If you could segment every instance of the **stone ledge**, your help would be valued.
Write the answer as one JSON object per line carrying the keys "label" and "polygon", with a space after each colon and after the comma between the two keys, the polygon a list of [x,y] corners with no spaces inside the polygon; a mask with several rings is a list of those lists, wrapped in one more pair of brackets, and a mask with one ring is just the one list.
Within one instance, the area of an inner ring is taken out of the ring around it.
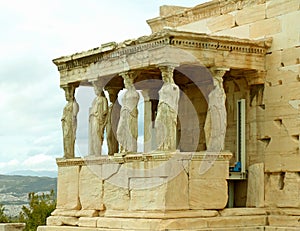
{"label": "stone ledge", "polygon": [[128,154],[123,156],[119,155],[113,156],[105,156],[95,157],[87,156],[82,158],[80,157],[70,159],[60,158],[55,159],[59,167],[72,166],[97,165],[95,164],[119,164],[132,162],[137,161],[141,161],[145,162],[150,161],[158,161],[179,160],[187,160],[218,161],[230,160],[232,156],[231,152],[225,151],[217,153],[203,151],[201,152],[177,152],[163,153],[159,152],[142,154],[140,153]]}
{"label": "stone ledge", "polygon": [[99,211],[95,210],[72,210],[60,209],[56,209],[50,214],[53,216],[64,216],[81,217],[98,217],[99,215]]}
{"label": "stone ledge", "polygon": [[[71,225],[69,224],[59,224],[49,223],[49,227],[41,227],[38,230],[53,230],[51,226],[58,228],[56,230],[78,230],[90,230],[87,228],[93,228],[93,230],[152,230],[186,230],[191,229],[202,230],[224,230],[222,229],[229,230],[233,228],[239,230],[239,228],[246,228],[246,227],[255,229],[257,227],[264,227],[266,224],[266,215],[255,215],[253,216],[243,216],[243,219],[239,216],[219,217],[209,217],[177,218],[128,218],[120,217],[122,218],[110,217],[88,218],[79,218],[79,221],[71,228],[64,225]],[[63,219],[70,219],[68,218],[57,217],[51,219],[60,221]]]}
{"label": "stone ledge", "polygon": [[71,226],[78,226],[78,219],[77,217],[65,216],[51,216],[47,218],[46,224],[50,226],[62,226],[66,225]]}
{"label": "stone ledge", "polygon": [[281,215],[296,216],[300,216],[300,209],[287,208],[285,209],[286,208],[279,209],[281,208],[276,208],[274,209],[267,209],[267,213],[270,215]]}
{"label": "stone ledge", "polygon": [[219,215],[218,211],[214,210],[191,210],[171,211],[159,212],[139,211],[136,212],[132,211],[116,211],[110,210],[112,211],[106,211],[105,213],[105,217],[114,217],[135,218],[150,218],[157,219],[161,218],[165,219],[180,218],[184,218],[203,217],[214,217]]}
{"label": "stone ledge", "polygon": [[[62,227],[54,226],[40,226],[39,228],[38,226],[38,231],[106,231],[109,229],[105,228],[92,228],[74,227],[60,226]],[[296,228],[288,227],[287,229],[283,228],[275,227],[255,226],[251,227],[238,227],[234,228],[235,231],[264,231],[262,230],[271,231],[285,231],[298,230],[298,228]],[[231,228],[214,228],[213,231],[232,231],[233,229]],[[125,231],[123,230],[130,231],[136,231],[136,229],[112,229],[110,230],[117,231]],[[213,230],[211,229],[203,228],[199,228],[198,231],[204,231]],[[186,229],[183,231],[195,231],[195,229]],[[178,229],[167,229],[170,231],[178,231]]]}
{"label": "stone ledge", "polygon": [[266,215],[267,213],[265,208],[227,208],[221,211],[220,210],[220,215],[223,216],[243,216],[260,215]]}
{"label": "stone ledge", "polygon": [[[157,212],[151,212],[141,211],[137,212],[115,211],[111,211],[105,212],[104,217],[89,217],[76,218],[57,216],[59,217],[51,217],[52,223],[50,221],[49,226],[40,226],[37,231],[67,231],[78,230],[82,231],[119,230],[173,230],[203,230],[226,231],[233,230],[237,231],[248,230],[285,231],[292,230],[299,230],[300,224],[299,219],[300,209],[292,209],[288,208],[280,209],[254,208],[232,208],[226,209],[219,212],[215,210],[181,211]],[[67,221],[68,224],[63,223]],[[56,224],[53,222],[59,222]]]}

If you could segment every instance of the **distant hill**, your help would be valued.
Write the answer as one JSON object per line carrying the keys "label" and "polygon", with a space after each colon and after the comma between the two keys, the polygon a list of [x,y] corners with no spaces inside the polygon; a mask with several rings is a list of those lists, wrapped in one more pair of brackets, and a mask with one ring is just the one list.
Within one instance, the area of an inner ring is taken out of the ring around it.
{"label": "distant hill", "polygon": [[31,176],[11,175],[0,175],[0,193],[2,194],[6,193],[21,194],[27,194],[30,192],[43,192],[52,190],[52,189],[56,191],[57,184],[57,180],[56,178],[44,177]]}
{"label": "distant hill", "polygon": [[32,176],[47,177],[56,178],[57,176],[57,171],[41,171],[25,170],[16,170],[18,171],[8,172],[10,173],[5,173],[5,175],[13,175],[28,176]]}
{"label": "distant hill", "polygon": [[14,175],[0,175],[0,204],[4,204],[5,212],[9,217],[17,217],[21,210],[23,206],[28,206],[28,193],[33,192],[38,193],[42,192],[43,193],[51,192],[49,191],[54,190],[56,194],[57,185],[57,179],[49,177],[28,176]]}

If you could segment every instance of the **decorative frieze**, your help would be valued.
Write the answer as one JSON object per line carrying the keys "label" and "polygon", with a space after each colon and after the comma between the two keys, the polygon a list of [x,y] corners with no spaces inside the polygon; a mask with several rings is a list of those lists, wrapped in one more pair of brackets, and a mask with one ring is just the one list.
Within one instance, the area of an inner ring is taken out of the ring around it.
{"label": "decorative frieze", "polygon": [[133,54],[161,47],[169,46],[181,48],[192,48],[196,50],[206,49],[220,51],[232,51],[247,54],[255,54],[264,55],[267,49],[270,45],[268,40],[253,41],[245,39],[241,39],[225,37],[211,36],[204,34],[200,34],[188,32],[180,32],[175,30],[166,29],[148,36],[141,37],[128,45],[125,43],[121,43],[124,45],[117,46],[106,52],[102,52],[101,47],[97,49],[98,53],[93,50],[88,51],[78,54],[66,57],[61,57],[52,61],[57,65],[60,72],[73,70],[77,68],[83,68],[96,63],[106,61],[104,62],[112,61],[126,57]]}

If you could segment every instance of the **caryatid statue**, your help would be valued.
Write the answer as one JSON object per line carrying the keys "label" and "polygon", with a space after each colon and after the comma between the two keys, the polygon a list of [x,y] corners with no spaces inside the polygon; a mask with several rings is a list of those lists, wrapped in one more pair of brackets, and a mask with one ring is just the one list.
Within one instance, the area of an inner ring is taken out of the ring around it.
{"label": "caryatid statue", "polygon": [[156,141],[158,148],[158,150],[163,151],[175,151],[176,149],[177,126],[178,104],[179,98],[180,96],[179,87],[174,83],[173,76],[174,67],[170,66],[165,66],[160,68],[162,75],[162,79],[164,83],[159,92],[159,100],[156,119],[155,121],[156,137]]}
{"label": "caryatid statue", "polygon": [[104,136],[104,130],[107,122],[108,108],[108,103],[103,91],[103,85],[102,87],[100,82],[94,82],[93,85],[96,96],[92,103],[92,106],[90,110],[89,119],[89,140],[90,138],[89,145],[89,155],[91,155],[100,156],[102,152],[102,147]]}
{"label": "caryatid statue", "polygon": [[136,73],[130,72],[125,72],[120,74],[123,77],[126,90],[127,90],[122,99],[122,105],[120,115],[120,119],[118,124],[117,133],[117,139],[120,145],[120,152],[137,152],[137,148],[138,126],[138,111],[137,107],[139,100],[139,94],[136,90],[133,82],[136,76]]}
{"label": "caryatid statue", "polygon": [[64,158],[74,158],[75,155],[74,150],[75,141],[76,137],[77,121],[77,115],[79,110],[79,106],[74,96],[76,86],[72,85],[66,85],[68,86],[63,86],[63,88],[65,92],[65,96],[67,103],[65,107],[64,108],[62,117],[61,121],[62,121],[63,138],[64,154]]}
{"label": "caryatid statue", "polygon": [[226,132],[227,122],[227,115],[225,103],[226,99],[226,95],[223,86],[223,77],[227,70],[230,70],[226,68],[212,68],[211,71],[213,78],[214,89],[209,93],[208,98],[208,108],[207,115],[204,127],[206,141],[207,151],[212,152],[219,152],[224,149],[224,145]]}
{"label": "caryatid statue", "polygon": [[108,116],[106,128],[106,132],[108,149],[108,155],[113,155],[119,151],[119,145],[118,141],[116,137],[117,127],[119,120],[121,107],[117,99],[117,95],[119,91],[119,89],[113,88],[111,87],[106,89],[108,91],[111,104],[109,106],[108,112]]}

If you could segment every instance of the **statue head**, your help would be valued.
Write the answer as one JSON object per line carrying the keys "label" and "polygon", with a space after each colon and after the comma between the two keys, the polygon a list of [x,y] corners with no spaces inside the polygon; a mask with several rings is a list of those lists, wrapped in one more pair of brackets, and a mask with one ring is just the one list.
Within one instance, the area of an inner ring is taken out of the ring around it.
{"label": "statue head", "polygon": [[99,82],[95,82],[97,81],[93,82],[94,91],[97,96],[101,96],[103,91],[103,87],[101,83]]}
{"label": "statue head", "polygon": [[216,88],[223,88],[223,76],[224,76],[226,72],[230,70],[229,68],[212,67],[211,66],[210,70],[212,74],[213,78],[213,83]]}
{"label": "statue head", "polygon": [[65,92],[65,96],[67,102],[68,100],[68,102],[73,100],[74,99],[75,87],[73,86],[67,86],[63,87],[63,88]]}
{"label": "statue head", "polygon": [[124,85],[126,89],[129,89],[134,88],[134,80],[137,76],[137,72],[135,71],[126,71],[121,73],[118,75],[122,76],[122,77],[124,81]]}
{"label": "statue head", "polygon": [[163,82],[166,83],[174,83],[173,75],[174,67],[172,66],[160,66],[159,69],[161,70],[161,74]]}
{"label": "statue head", "polygon": [[130,77],[126,78],[125,77],[124,82],[125,88],[128,89],[134,87],[133,82],[133,78],[128,78]]}

